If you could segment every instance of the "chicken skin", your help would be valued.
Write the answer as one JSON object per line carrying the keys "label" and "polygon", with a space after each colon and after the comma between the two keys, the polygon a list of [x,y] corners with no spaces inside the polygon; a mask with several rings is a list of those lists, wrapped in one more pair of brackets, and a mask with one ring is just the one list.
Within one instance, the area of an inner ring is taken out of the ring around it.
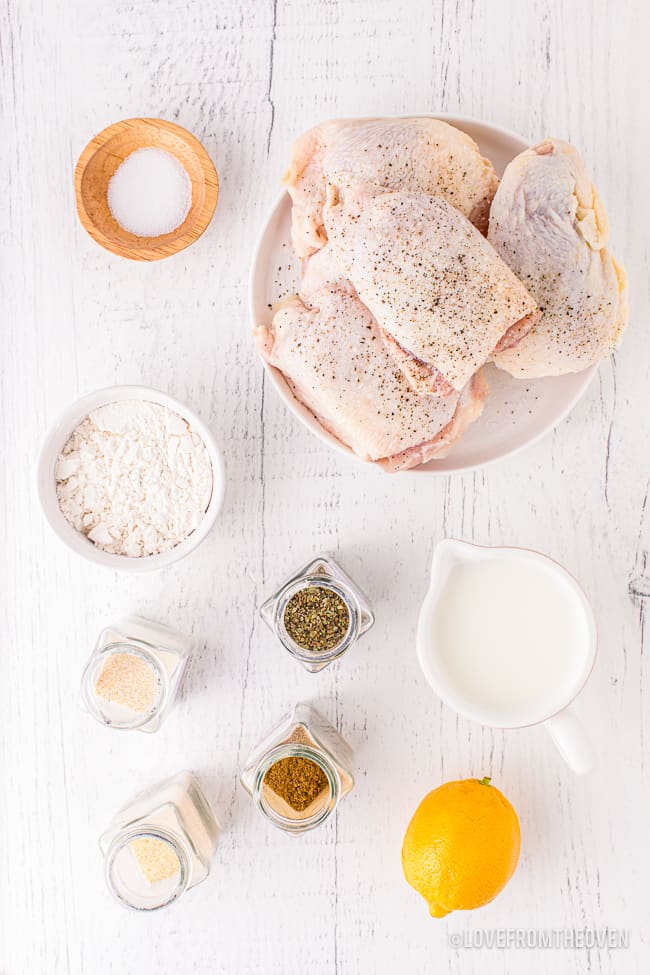
{"label": "chicken skin", "polygon": [[565,141],[549,139],[517,156],[507,167],[492,205],[489,224],[488,239],[536,300],[542,312],[541,318],[515,347],[498,352],[492,357],[496,365],[518,378],[555,376],[582,371],[613,352],[620,340],[627,321],[625,274],[607,249],[609,231],[606,213],[578,152]]}
{"label": "chicken skin", "polygon": [[496,349],[520,340],[539,315],[535,301],[484,237],[460,212],[441,198],[405,190],[383,192],[369,186],[359,186],[353,191],[330,184],[324,212],[324,226],[340,267],[378,323],[388,349],[416,392],[445,396],[460,392]]}
{"label": "chicken skin", "polygon": [[386,190],[401,189],[424,192],[443,199],[463,213],[484,235],[487,231],[489,208],[498,184],[496,173],[491,163],[481,156],[478,146],[469,136],[452,125],[433,118],[415,117],[411,118],[377,118],[327,121],[312,128],[294,143],[289,168],[283,180],[292,198],[292,233],[294,248],[299,258],[305,258],[322,247],[328,238],[322,221],[328,182],[352,190],[365,183]]}
{"label": "chicken skin", "polygon": [[307,262],[301,297],[290,298],[279,305],[269,327],[257,327],[256,334],[258,348],[265,359],[283,373],[295,397],[309,409],[325,429],[365,460],[374,461],[388,471],[404,470],[445,455],[466,429],[481,413],[487,389],[480,374],[472,378],[463,392],[446,398],[415,394],[385,346],[375,320],[340,270],[328,244]]}

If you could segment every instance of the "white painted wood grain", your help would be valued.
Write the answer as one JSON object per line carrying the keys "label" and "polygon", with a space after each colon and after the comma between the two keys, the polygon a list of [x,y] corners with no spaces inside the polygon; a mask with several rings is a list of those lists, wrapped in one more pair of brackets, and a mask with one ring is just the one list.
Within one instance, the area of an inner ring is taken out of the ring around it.
{"label": "white painted wood grain", "polygon": [[[643,0],[413,1],[343,0],[2,0],[0,11],[3,135],[0,219],[2,336],[3,540],[0,695],[0,971],[5,975],[197,972],[278,975],[384,973],[647,972],[650,954],[648,930],[648,669],[641,651],[650,589],[647,444],[650,440],[648,242],[647,8]],[[478,474],[439,480],[379,476],[328,450],[301,429],[265,386],[246,322],[245,291],[252,244],[296,133],[327,116],[445,111],[482,117],[536,139],[550,134],[570,139],[582,150],[609,209],[616,248],[631,274],[632,325],[622,348],[562,428],[526,453]],[[574,570],[594,602],[600,629],[600,661],[579,706],[601,755],[598,773],[578,781],[562,765],[542,729],[498,734],[458,719],[429,694],[417,670],[412,640],[434,541],[447,534],[541,548]],[[102,571],[67,555],[42,523],[33,487],[38,442],[59,409],[85,390],[127,381],[157,385],[189,403],[208,421],[226,452],[229,482],[223,515],[207,543],[188,560],[160,574],[133,579]],[[215,221],[195,247],[149,267],[112,258],[83,234],[74,212],[71,171],[90,135],[118,118],[149,114],[177,120],[203,140],[219,168],[222,190]],[[402,832],[418,799],[443,779],[490,773],[521,813],[523,840],[521,866],[505,893],[483,911],[435,923],[402,878],[399,859]],[[199,772],[225,827],[213,878],[166,913],[140,918],[114,906],[104,888],[97,838],[116,807],[139,788],[184,766]],[[358,786],[324,830],[294,842],[259,821],[236,777],[250,744],[296,699],[315,700],[357,749]],[[101,626],[131,610],[194,629],[202,640],[177,713],[157,736],[118,735],[96,726],[76,707],[80,670]],[[378,625],[340,665],[313,678],[286,659],[256,616],[256,606],[284,575],[319,550],[332,550],[369,591]],[[453,951],[447,933],[482,927],[605,927],[630,928],[628,951]]]}

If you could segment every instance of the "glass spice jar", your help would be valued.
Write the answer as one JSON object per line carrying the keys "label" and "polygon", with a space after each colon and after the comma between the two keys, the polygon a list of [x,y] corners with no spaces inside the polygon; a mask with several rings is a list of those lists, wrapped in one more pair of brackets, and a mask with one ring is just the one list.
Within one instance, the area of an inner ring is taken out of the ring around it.
{"label": "glass spice jar", "polygon": [[100,839],[100,846],[105,858],[105,876],[110,891],[121,904],[135,910],[149,911],[164,907],[207,878],[220,830],[219,824],[195,776],[189,772],[184,771],[138,795],[119,811],[109,827]]}
{"label": "glass spice jar", "polygon": [[351,748],[331,725],[311,706],[298,703],[252,751],[241,774],[241,783],[252,797],[259,812],[275,826],[291,834],[299,834],[321,825],[334,812],[342,798],[350,792],[354,784],[352,771],[353,753]]}
{"label": "glass spice jar", "polygon": [[364,594],[338,564],[330,556],[320,556],[310,562],[283,583],[280,589],[264,602],[260,608],[261,617],[275,633],[287,651],[310,672],[317,673],[342,656],[374,623],[375,617]]}
{"label": "glass spice jar", "polygon": [[169,713],[176,699],[190,656],[196,646],[196,639],[167,626],[135,616],[130,616],[102,630],[82,676],[81,705],[99,722],[111,728],[156,732]]}

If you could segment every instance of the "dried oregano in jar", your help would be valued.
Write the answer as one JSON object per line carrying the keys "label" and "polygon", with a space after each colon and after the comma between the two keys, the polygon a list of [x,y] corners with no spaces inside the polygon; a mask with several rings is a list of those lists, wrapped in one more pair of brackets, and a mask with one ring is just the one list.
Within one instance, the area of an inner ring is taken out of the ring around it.
{"label": "dried oregano in jar", "polygon": [[287,634],[296,644],[306,650],[314,652],[331,650],[338,646],[346,636],[350,623],[350,614],[344,599],[330,588],[318,585],[310,585],[301,589],[290,598],[284,610],[283,621]]}
{"label": "dried oregano in jar", "polygon": [[284,582],[281,587],[264,601],[260,608],[261,616],[293,658],[311,673],[316,673],[341,658],[374,623],[374,615],[363,592],[330,556],[319,556],[308,563]]}

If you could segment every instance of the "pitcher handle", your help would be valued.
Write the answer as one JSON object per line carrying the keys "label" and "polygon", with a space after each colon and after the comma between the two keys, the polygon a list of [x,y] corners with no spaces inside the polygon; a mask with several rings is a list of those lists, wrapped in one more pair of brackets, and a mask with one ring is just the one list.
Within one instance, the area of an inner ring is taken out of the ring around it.
{"label": "pitcher handle", "polygon": [[546,727],[557,748],[567,764],[576,774],[584,774],[590,771],[595,765],[596,757],[588,737],[581,723],[575,714],[572,708],[568,707],[545,722]]}

